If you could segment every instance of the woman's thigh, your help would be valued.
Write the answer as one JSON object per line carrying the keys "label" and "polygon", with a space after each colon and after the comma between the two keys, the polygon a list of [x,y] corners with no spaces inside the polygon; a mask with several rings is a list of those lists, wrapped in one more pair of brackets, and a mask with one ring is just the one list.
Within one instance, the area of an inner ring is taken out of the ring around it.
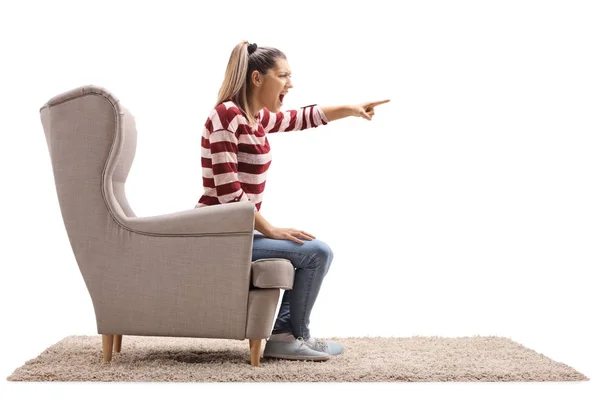
{"label": "woman's thigh", "polygon": [[287,259],[293,264],[295,268],[305,268],[315,264],[316,268],[318,263],[311,262],[318,258],[322,264],[329,266],[333,258],[333,253],[330,247],[324,242],[318,239],[307,240],[303,240],[304,244],[300,244],[289,240],[272,239],[268,238],[261,234],[254,234],[252,256],[252,261],[268,258],[280,258]]}

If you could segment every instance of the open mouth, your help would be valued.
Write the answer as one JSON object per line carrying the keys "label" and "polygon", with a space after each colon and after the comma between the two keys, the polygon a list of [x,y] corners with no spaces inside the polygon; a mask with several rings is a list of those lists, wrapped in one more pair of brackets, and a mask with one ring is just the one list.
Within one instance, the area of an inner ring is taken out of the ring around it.
{"label": "open mouth", "polygon": [[283,104],[283,100],[285,96],[285,93],[281,93],[279,96],[279,103],[282,104]]}

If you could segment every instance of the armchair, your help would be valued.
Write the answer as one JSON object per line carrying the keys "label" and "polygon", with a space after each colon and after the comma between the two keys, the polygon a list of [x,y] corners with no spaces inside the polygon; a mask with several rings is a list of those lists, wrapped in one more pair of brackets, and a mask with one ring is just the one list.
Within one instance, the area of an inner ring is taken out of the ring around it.
{"label": "armchair", "polygon": [[262,339],[268,338],[272,328],[281,289],[293,289],[294,267],[288,260],[276,259],[251,260],[254,225],[254,209],[250,202],[224,204],[147,217],[136,217],[126,198],[125,184],[136,152],[137,131],[134,116],[110,93],[102,87],[87,85],[67,91],[52,98],[40,108],[40,116],[48,147],[61,212],[72,250],[93,304],[98,334],[102,334],[103,360],[110,363],[114,351],[120,353],[123,335],[192,337],[249,340],[251,366],[259,366]]}

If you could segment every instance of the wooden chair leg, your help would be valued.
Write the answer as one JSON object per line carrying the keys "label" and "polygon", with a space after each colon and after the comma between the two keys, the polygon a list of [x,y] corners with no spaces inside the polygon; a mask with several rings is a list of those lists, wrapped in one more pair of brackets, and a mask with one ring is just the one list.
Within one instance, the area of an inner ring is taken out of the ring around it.
{"label": "wooden chair leg", "polygon": [[262,340],[260,339],[249,339],[250,345],[251,365],[255,367],[259,366],[260,364],[260,360],[261,346]]}
{"label": "wooden chair leg", "polygon": [[103,334],[102,336],[103,354],[105,363],[106,362],[110,362],[112,358],[113,340],[113,335],[107,335]]}
{"label": "wooden chair leg", "polygon": [[113,351],[117,353],[120,353],[121,349],[122,339],[122,335],[114,335],[114,344]]}

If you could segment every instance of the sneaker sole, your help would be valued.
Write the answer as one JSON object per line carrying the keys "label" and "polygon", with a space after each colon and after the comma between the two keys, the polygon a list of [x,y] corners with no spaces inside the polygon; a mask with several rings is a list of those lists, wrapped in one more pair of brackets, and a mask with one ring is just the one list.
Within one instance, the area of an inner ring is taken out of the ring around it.
{"label": "sneaker sole", "polygon": [[339,353],[334,354],[325,352],[326,351],[315,349],[311,347],[314,351],[318,351],[323,352],[327,354],[332,357],[335,357],[344,354],[345,350],[345,348],[342,348],[342,351]]}
{"label": "sneaker sole", "polygon": [[305,361],[326,361],[330,359],[330,355],[318,356],[308,356],[296,355],[276,354],[264,354],[263,357],[266,358],[272,358],[292,360]]}

